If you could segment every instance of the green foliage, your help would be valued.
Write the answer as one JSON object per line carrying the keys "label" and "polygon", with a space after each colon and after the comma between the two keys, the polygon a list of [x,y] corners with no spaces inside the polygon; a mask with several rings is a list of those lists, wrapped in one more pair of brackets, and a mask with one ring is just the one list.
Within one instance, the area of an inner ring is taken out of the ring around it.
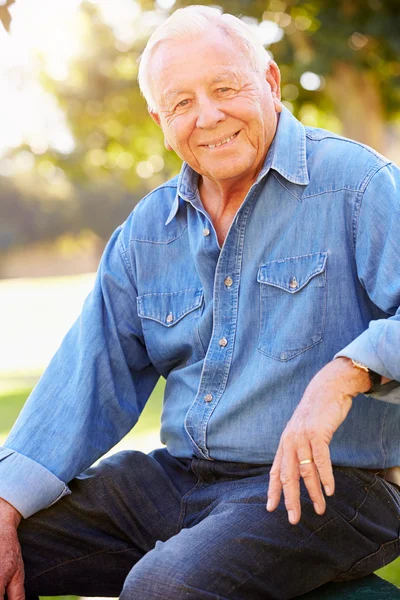
{"label": "green foliage", "polygon": [[[398,116],[400,96],[400,64],[398,60],[400,52],[400,10],[396,0],[357,0],[350,2],[346,0],[271,0],[267,3],[263,0],[222,0],[217,3],[225,12],[252,17],[258,21],[269,20],[279,24],[284,32],[284,37],[269,48],[281,68],[284,84],[291,84],[297,86],[298,96],[292,102],[295,114],[301,117],[301,108],[308,103],[316,103],[323,112],[333,113],[338,109],[335,98],[330,97],[330,91],[326,88],[316,92],[310,92],[299,86],[300,75],[305,71],[311,71],[328,78],[333,76],[342,63],[352,66],[357,71],[362,71],[370,74],[380,87],[380,94],[386,117],[389,118]],[[174,9],[193,4],[188,0],[177,0]],[[211,2],[198,2],[207,5]]]}
{"label": "green foliage", "polygon": [[[72,65],[66,81],[52,80],[43,74],[43,84],[56,98],[65,115],[77,146],[68,156],[51,151],[35,157],[36,171],[23,187],[6,186],[0,177],[0,251],[17,245],[45,239],[54,239],[67,232],[75,234],[89,228],[105,241],[116,226],[124,220],[141,197],[178,172],[181,160],[164,148],[162,133],[148,115],[136,81],[138,59],[146,42],[146,33],[141,34],[139,21],[134,43],[122,43],[102,20],[98,6],[83,2],[81,10],[85,52]],[[222,0],[218,3],[225,11],[258,21],[272,22],[281,29],[282,39],[268,47],[282,71],[282,96],[285,103],[304,124],[325,127],[367,143],[386,153],[386,121],[399,118],[400,94],[400,35],[400,12],[397,0]],[[315,91],[304,89],[299,80],[306,70],[322,77],[320,88]],[[140,0],[144,11],[158,10],[155,0]],[[192,3],[191,0],[177,0],[174,10]],[[12,156],[22,151],[31,152],[26,146],[15,151]],[[53,169],[57,177],[45,177]]]}
{"label": "green foliage", "polygon": [[[85,46],[88,50],[72,67],[70,75],[66,81],[58,82],[44,79],[44,85],[55,94],[66,116],[68,123],[77,143],[76,151],[66,157],[52,155],[52,159],[67,173],[71,180],[95,186],[103,186],[132,191],[139,197],[177,172],[180,162],[173,153],[167,153],[164,147],[162,133],[148,115],[145,102],[141,96],[137,82],[137,61],[146,41],[138,39],[131,48],[119,50],[113,32],[98,18],[95,6],[86,4],[82,7],[83,15],[87,22]],[[135,168],[139,164],[150,160],[150,172],[154,169],[154,177],[141,178]],[[160,176],[158,163],[164,165]]]}
{"label": "green foliage", "polygon": [[385,567],[377,571],[377,574],[384,579],[391,582],[400,587],[400,558],[397,559]]}
{"label": "green foliage", "polygon": [[31,390],[30,389],[16,390],[0,396],[0,435],[5,435],[11,429]]}

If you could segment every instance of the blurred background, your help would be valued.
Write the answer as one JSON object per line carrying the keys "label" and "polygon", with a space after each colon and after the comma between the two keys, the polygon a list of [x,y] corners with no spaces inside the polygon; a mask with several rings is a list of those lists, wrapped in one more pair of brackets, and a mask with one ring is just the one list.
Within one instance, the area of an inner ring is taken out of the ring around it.
{"label": "blurred background", "polygon": [[[165,0],[0,0],[0,444],[4,441],[24,401],[81,308],[84,299],[91,288],[98,262],[108,237],[146,193],[179,171],[180,161],[164,148],[162,134],[148,116],[136,82],[137,61],[151,32],[174,10],[191,2]],[[217,3],[223,10],[241,17],[259,36],[281,69],[283,103],[306,125],[322,127],[370,145],[393,160],[400,162],[400,3],[396,0],[232,0]],[[163,385],[160,381],[137,428],[117,447],[136,447],[147,450],[159,444],[158,427]],[[400,564],[395,563],[380,573],[400,585]]]}

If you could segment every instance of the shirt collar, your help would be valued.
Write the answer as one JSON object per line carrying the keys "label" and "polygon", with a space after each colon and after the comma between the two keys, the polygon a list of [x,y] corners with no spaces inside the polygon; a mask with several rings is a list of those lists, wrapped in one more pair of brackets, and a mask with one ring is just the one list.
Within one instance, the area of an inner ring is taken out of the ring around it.
{"label": "shirt collar", "polygon": [[176,215],[179,208],[179,201],[181,197],[184,201],[195,202],[197,197],[198,181],[199,176],[188,164],[184,162],[179,175],[177,185],[177,191],[168,218],[164,225],[168,225]]}
{"label": "shirt collar", "polygon": [[[283,107],[279,120],[275,136],[267,155],[263,166],[257,178],[256,184],[272,169],[278,172],[286,179],[294,184],[307,185],[309,181],[306,153],[306,138],[304,126],[293,116],[287,108]],[[176,215],[179,208],[179,198],[193,203],[196,199],[197,195],[198,174],[189,167],[188,163],[183,163],[177,183],[177,191],[165,226],[170,223]]]}
{"label": "shirt collar", "polygon": [[307,185],[309,181],[306,152],[306,136],[304,127],[290,112],[285,106],[279,116],[278,127],[273,141],[267,155],[262,169],[257,179],[257,184],[267,172],[272,169],[278,172],[286,179],[294,184]]}

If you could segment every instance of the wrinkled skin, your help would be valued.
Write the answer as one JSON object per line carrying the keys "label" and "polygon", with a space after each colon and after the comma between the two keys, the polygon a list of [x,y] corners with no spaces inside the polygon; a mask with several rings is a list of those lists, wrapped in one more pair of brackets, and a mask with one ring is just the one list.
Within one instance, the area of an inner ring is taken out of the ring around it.
{"label": "wrinkled skin", "polygon": [[4,500],[0,498],[0,600],[4,598],[6,592],[9,600],[22,600],[25,598],[24,587],[24,569],[20,545],[18,539],[17,532],[17,528],[22,517],[18,511]]}

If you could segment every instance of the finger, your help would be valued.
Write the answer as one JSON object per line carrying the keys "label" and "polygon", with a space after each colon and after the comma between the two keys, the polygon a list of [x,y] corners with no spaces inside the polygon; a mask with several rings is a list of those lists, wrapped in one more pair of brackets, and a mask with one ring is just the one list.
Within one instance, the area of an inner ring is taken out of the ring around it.
{"label": "finger", "polygon": [[329,446],[325,441],[317,440],[312,440],[311,443],[313,457],[318,474],[327,496],[333,495],[335,488],[335,484],[330,454]]}
{"label": "finger", "polygon": [[280,477],[285,500],[285,504],[288,514],[289,522],[296,525],[299,521],[301,516],[300,497],[300,484],[299,482],[300,476],[297,453],[292,445],[287,444],[284,448],[282,456]]}
{"label": "finger", "polygon": [[25,600],[24,579],[24,574],[23,570],[18,570],[14,575],[11,580],[7,588],[7,596],[8,600]]}
{"label": "finger", "polygon": [[282,448],[280,444],[272,466],[270,471],[268,491],[267,495],[268,499],[266,508],[270,512],[274,511],[279,504],[282,492],[282,487],[280,478],[281,464]]}
{"label": "finger", "polygon": [[[309,495],[310,498],[313,503],[315,512],[321,516],[325,511],[326,507],[325,499],[323,495],[317,469],[314,462],[304,464],[300,464],[304,458],[304,453],[299,453],[298,457],[299,459],[299,471]],[[310,445],[307,453],[307,457],[312,456],[312,451]]]}

